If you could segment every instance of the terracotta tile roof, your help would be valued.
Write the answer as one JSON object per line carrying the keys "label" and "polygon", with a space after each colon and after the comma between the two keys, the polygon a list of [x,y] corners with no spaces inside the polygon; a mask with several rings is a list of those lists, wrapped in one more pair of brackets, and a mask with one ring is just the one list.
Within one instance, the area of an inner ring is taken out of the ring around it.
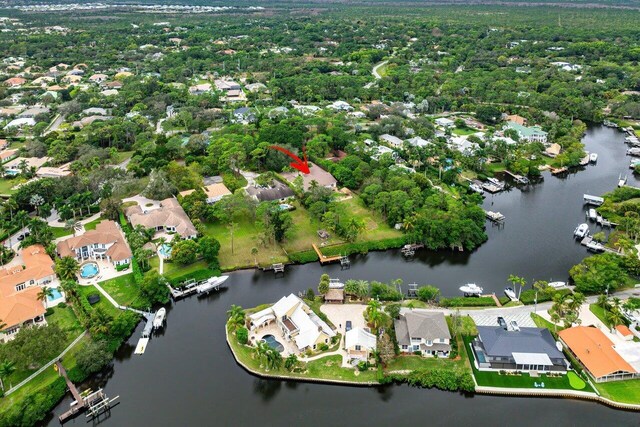
{"label": "terracotta tile roof", "polygon": [[58,253],[62,256],[76,256],[74,251],[83,247],[98,244],[113,244],[105,253],[115,261],[119,261],[127,259],[131,257],[132,253],[122,232],[114,221],[108,220],[104,220],[96,225],[96,229],[88,231],[81,235],[59,242],[57,246]]}
{"label": "terracotta tile roof", "polygon": [[627,326],[623,325],[618,325],[617,324],[616,329],[620,334],[624,336],[629,336],[634,334],[632,332]]}
{"label": "terracotta tile roof", "polygon": [[7,326],[2,329],[7,329],[15,325],[19,325],[28,320],[44,315],[45,309],[43,302],[38,300],[38,295],[41,289],[40,287],[34,286],[6,297],[0,297],[0,318]]}
{"label": "terracotta tile roof", "polygon": [[22,256],[24,265],[14,265],[0,269],[0,297],[7,296],[14,294],[16,285],[34,280],[40,280],[45,278],[54,274],[54,263],[47,253],[42,245],[32,245],[22,250]]}
{"label": "terracotta tile roof", "polygon": [[593,327],[577,326],[559,332],[559,336],[596,379],[618,372],[627,372],[634,373],[637,371],[617,353],[613,347],[613,343],[603,332]]}

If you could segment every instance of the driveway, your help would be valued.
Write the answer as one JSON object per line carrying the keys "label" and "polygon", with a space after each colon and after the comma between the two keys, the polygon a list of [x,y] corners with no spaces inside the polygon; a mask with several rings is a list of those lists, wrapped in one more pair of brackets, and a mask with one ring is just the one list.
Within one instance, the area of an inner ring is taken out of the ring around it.
{"label": "driveway", "polygon": [[320,307],[321,311],[326,314],[330,321],[338,328],[338,332],[344,336],[345,332],[346,322],[351,320],[353,328],[357,327],[366,328],[366,322],[364,318],[364,312],[367,306],[362,304],[325,304]]}

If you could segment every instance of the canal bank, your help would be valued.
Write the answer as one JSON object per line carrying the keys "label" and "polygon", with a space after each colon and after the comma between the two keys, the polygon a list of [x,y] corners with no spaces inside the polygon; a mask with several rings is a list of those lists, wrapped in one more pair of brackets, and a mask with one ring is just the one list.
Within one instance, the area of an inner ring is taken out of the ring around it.
{"label": "canal bank", "polygon": [[[599,194],[614,189],[619,173],[629,173],[623,134],[600,126],[589,130],[585,138],[586,149],[599,153],[598,163],[584,171],[558,178],[546,173],[544,183],[532,185],[524,191],[515,189],[486,198],[483,208],[506,214],[505,228],[487,227],[489,241],[473,252],[440,252],[418,251],[413,262],[406,262],[399,251],[376,252],[353,256],[350,269],[341,270],[340,265],[321,266],[317,263],[288,267],[283,277],[255,271],[241,271],[230,274],[228,290],[205,298],[190,298],[174,303],[167,313],[167,328],[156,338],[143,357],[132,357],[137,335],[119,349],[112,368],[93,380],[93,390],[102,385],[109,394],[121,396],[121,402],[102,424],[106,426],[152,425],[254,425],[257,419],[263,425],[302,424],[311,426],[334,425],[339,415],[341,424],[360,426],[421,423],[427,419],[435,425],[479,424],[517,425],[637,425],[637,413],[619,411],[591,402],[549,398],[521,398],[485,395],[467,395],[401,386],[358,388],[262,379],[248,375],[236,362],[227,347],[224,327],[227,311],[232,304],[250,307],[277,300],[284,295],[316,287],[322,273],[345,280],[349,278],[386,281],[401,278],[406,283],[432,284],[441,288],[444,296],[458,296],[461,283],[476,282],[488,292],[502,293],[510,273],[524,276],[530,284],[533,279],[565,280],[569,269],[588,254],[571,236],[573,229],[584,217],[582,193]],[[50,423],[57,426],[57,415],[68,409],[70,400],[68,396],[56,409]],[[630,185],[640,185],[630,175]],[[71,423],[85,423],[79,419]]]}

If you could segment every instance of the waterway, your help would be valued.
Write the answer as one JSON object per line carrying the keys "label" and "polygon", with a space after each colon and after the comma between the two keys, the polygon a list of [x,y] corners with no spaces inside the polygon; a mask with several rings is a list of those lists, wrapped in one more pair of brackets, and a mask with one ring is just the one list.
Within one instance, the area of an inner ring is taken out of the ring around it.
{"label": "waterway", "polygon": [[[168,310],[166,331],[151,341],[143,357],[133,355],[140,328],[118,352],[112,368],[91,383],[92,387],[103,386],[110,396],[120,395],[120,403],[103,422],[104,426],[255,425],[293,425],[322,426],[329,425],[372,426],[421,424],[440,425],[559,425],[639,425],[640,416],[636,413],[615,410],[596,403],[561,399],[513,398],[460,394],[398,386],[375,388],[347,387],[265,380],[253,377],[237,366],[225,342],[224,333],[225,311],[233,304],[249,307],[276,300],[285,294],[316,288],[319,276],[324,272],[341,279],[357,278],[386,281],[401,278],[406,283],[433,284],[442,289],[444,295],[459,295],[458,286],[468,282],[476,282],[490,292],[501,293],[509,273],[529,279],[566,280],[569,268],[587,255],[586,250],[573,240],[572,233],[577,224],[585,221],[582,193],[598,195],[614,188],[620,173],[629,175],[629,185],[640,185],[630,173],[623,134],[610,128],[594,127],[584,137],[585,149],[599,153],[598,163],[564,178],[557,178],[545,173],[543,182],[524,190],[516,189],[486,198],[484,207],[507,215],[504,228],[487,226],[489,241],[472,253],[419,251],[414,261],[406,262],[396,250],[352,257],[352,268],[342,271],[339,265],[320,267],[317,263],[287,268],[284,277],[275,278],[272,273],[245,271],[231,273],[227,291],[201,299],[193,297],[176,303]],[[57,425],[57,416],[68,408],[71,398],[67,397],[58,405],[48,423]],[[82,416],[68,424],[86,425],[86,419]]]}

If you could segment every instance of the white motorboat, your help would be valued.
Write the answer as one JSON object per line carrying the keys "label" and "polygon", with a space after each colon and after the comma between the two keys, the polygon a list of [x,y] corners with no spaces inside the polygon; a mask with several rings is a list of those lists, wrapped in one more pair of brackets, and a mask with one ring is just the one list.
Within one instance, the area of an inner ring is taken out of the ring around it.
{"label": "white motorboat", "polygon": [[221,276],[219,277],[212,277],[201,283],[196,287],[196,291],[198,294],[207,293],[214,289],[218,290],[221,286],[230,276]]}
{"label": "white motorboat", "polygon": [[595,209],[591,208],[588,211],[588,216],[590,220],[596,220],[597,216],[597,213]]}
{"label": "white motorboat", "polygon": [[627,150],[627,155],[638,157],[640,157],[640,148],[636,147],[634,147]]}
{"label": "white motorboat", "polygon": [[504,291],[505,295],[511,299],[513,301],[517,301],[518,299],[516,294],[513,288],[509,287],[508,287],[504,289]]}
{"label": "white motorboat", "polygon": [[566,286],[566,282],[560,281],[555,281],[553,282],[549,282],[548,285],[553,288],[556,289],[563,288]]}
{"label": "white motorboat", "polygon": [[478,286],[475,284],[467,284],[462,286],[458,289],[463,292],[464,296],[479,296],[483,293],[483,288]]}
{"label": "white motorboat", "polygon": [[627,176],[623,177],[620,175],[619,174],[618,187],[624,187],[627,183]]}
{"label": "white motorboat", "polygon": [[640,165],[640,160],[634,160],[630,162],[630,164],[629,168],[632,169],[636,169],[634,168],[638,165]]}
{"label": "white motorboat", "polygon": [[345,285],[338,279],[330,279],[329,288],[334,289],[343,289]]}
{"label": "white motorboat", "polygon": [[491,177],[486,179],[488,180],[487,181],[492,184],[499,188],[503,189],[505,185],[505,183],[495,178]]}
{"label": "white motorboat", "polygon": [[475,183],[471,183],[469,187],[471,190],[477,193],[482,194],[484,193],[484,190],[481,185],[479,185]]}
{"label": "white motorboat", "polygon": [[594,241],[590,241],[586,246],[589,251],[596,253],[604,252],[604,247],[601,243]]}
{"label": "white motorboat", "polygon": [[589,159],[591,163],[593,163],[597,162],[598,158],[598,154],[596,153],[592,153],[589,155]]}
{"label": "white motorboat", "polygon": [[578,238],[582,238],[586,237],[589,233],[589,227],[587,223],[581,223],[574,231],[574,236]]}
{"label": "white motorboat", "polygon": [[163,326],[166,315],[166,309],[162,306],[157,312],[154,318],[153,323],[153,328],[155,329],[159,329]]}

